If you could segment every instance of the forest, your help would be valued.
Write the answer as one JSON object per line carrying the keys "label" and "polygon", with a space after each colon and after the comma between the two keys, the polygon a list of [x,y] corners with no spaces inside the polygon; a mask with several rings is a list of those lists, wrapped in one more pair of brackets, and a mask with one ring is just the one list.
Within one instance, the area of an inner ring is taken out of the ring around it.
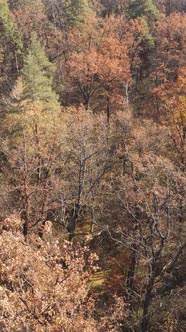
{"label": "forest", "polygon": [[186,176],[186,0],[0,0],[0,331],[6,332],[186,332]]}

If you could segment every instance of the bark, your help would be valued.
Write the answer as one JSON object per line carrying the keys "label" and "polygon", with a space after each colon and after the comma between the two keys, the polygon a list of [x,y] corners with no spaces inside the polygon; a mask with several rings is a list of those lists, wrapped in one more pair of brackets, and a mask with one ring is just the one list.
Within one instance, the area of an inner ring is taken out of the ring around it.
{"label": "bark", "polygon": [[141,323],[141,332],[148,332],[149,315],[149,308],[151,303],[152,297],[152,291],[154,284],[155,280],[155,276],[154,272],[151,272],[147,286],[146,295],[145,293],[145,298],[143,306],[143,315]]}
{"label": "bark", "polygon": [[134,278],[135,274],[136,260],[136,253],[137,247],[134,241],[131,246],[131,252],[130,267],[128,272],[127,281],[127,287],[129,290],[133,290],[134,288]]}

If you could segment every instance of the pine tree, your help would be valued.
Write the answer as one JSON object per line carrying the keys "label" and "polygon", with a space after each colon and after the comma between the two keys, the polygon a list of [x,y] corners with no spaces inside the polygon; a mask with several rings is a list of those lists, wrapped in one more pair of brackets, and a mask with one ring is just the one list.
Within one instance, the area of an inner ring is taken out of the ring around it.
{"label": "pine tree", "polygon": [[158,11],[152,0],[128,0],[127,12],[127,16],[131,19],[135,19],[137,18],[142,19],[143,24],[144,28],[144,47],[148,49],[150,49],[154,47],[154,41],[153,37],[151,33],[154,22],[157,20],[158,16]]}
{"label": "pine tree", "polygon": [[22,46],[22,44],[20,36],[17,31],[12,19],[11,14],[7,0],[0,0],[0,36],[5,36],[8,41],[13,42],[16,46],[17,48],[21,48]]}
{"label": "pine tree", "polygon": [[128,0],[127,13],[128,17],[134,19],[136,18],[145,16],[150,19],[154,19],[157,18],[158,14],[158,11],[156,7],[153,3],[152,0]]}
{"label": "pine tree", "polygon": [[45,53],[45,51],[39,42],[35,33],[33,33],[31,39],[31,43],[29,49],[28,55],[26,56],[24,66],[22,71],[23,85],[23,98],[30,101],[34,103],[39,102],[42,104],[42,109],[50,110],[59,109],[59,106],[57,94],[54,91],[52,86],[53,84],[53,78],[55,70],[54,65],[50,63]]}
{"label": "pine tree", "polygon": [[65,10],[67,19],[67,23],[69,27],[72,27],[80,25],[83,23],[84,23],[84,18],[86,14],[90,9],[87,0],[65,0]]}
{"label": "pine tree", "polygon": [[21,53],[23,45],[22,46],[21,34],[18,30],[12,14],[9,8],[8,0],[0,0],[0,96],[8,95],[14,84],[16,79],[19,72],[19,66],[22,59],[22,55]]}

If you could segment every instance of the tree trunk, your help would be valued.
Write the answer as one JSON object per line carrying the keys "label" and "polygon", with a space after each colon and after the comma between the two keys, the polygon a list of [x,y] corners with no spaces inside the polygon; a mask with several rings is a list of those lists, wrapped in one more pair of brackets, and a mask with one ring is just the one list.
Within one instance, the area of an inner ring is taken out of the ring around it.
{"label": "tree trunk", "polygon": [[110,99],[108,95],[106,99],[107,101],[107,106],[106,110],[107,118],[107,124],[109,127],[110,121]]}
{"label": "tree trunk", "polygon": [[79,215],[80,207],[80,205],[79,204],[75,204],[73,211],[73,213],[68,225],[67,229],[69,233],[69,241],[71,241],[74,236],[75,231],[76,227],[77,220]]}
{"label": "tree trunk", "polygon": [[146,294],[145,293],[145,298],[143,306],[143,316],[141,322],[141,332],[148,332],[149,314],[148,316],[149,310],[149,309],[152,297],[152,289],[154,284],[155,278],[154,272],[150,272],[149,281],[147,285]]}
{"label": "tree trunk", "polygon": [[131,252],[130,267],[128,272],[127,281],[127,287],[129,290],[133,290],[134,288],[134,279],[136,263],[136,250],[137,248],[135,243],[134,241],[131,245]]}

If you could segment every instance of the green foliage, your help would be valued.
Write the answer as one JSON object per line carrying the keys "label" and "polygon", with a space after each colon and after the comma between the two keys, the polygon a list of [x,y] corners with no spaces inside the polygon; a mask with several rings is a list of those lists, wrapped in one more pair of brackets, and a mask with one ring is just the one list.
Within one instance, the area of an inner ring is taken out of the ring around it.
{"label": "green foliage", "polygon": [[154,44],[154,39],[151,33],[150,32],[149,26],[148,25],[146,21],[144,20],[143,19],[144,33],[144,37],[147,45],[150,49],[154,47],[155,43]]}
{"label": "green foliage", "polygon": [[126,5],[126,1],[124,0],[101,0],[101,9],[100,7],[101,14],[104,18],[105,17],[109,16],[108,17],[112,15],[120,16],[124,14]]}
{"label": "green foliage", "polygon": [[12,19],[7,0],[0,0],[0,22],[1,30],[0,35],[3,35],[15,44],[18,49],[21,48],[22,48],[22,44],[21,40],[20,35],[16,30],[16,28]]}
{"label": "green foliage", "polygon": [[44,0],[45,5],[48,16],[54,25],[61,29],[66,31],[72,28],[74,28],[78,27],[78,28],[82,27],[87,20],[86,21],[86,16],[90,13],[92,12],[90,7],[89,6],[88,0],[66,0],[62,1],[58,0]]}
{"label": "green foliage", "polygon": [[19,67],[22,57],[22,46],[23,48],[21,37],[21,32],[18,31],[16,23],[12,14],[9,8],[7,0],[0,0],[0,93],[1,97],[8,94],[11,90],[11,89],[15,82],[18,73]]}
{"label": "green foliage", "polygon": [[150,19],[156,19],[158,16],[158,11],[154,4],[153,4],[152,0],[129,0],[128,3],[127,13],[128,17],[134,19],[136,18],[145,16],[149,18]]}
{"label": "green foliage", "polygon": [[43,102],[44,106],[44,109],[50,110],[51,109],[58,109],[59,105],[57,99],[58,99],[56,94],[52,88],[53,77],[55,69],[55,66],[49,62],[46,55],[44,50],[40,44],[35,33],[33,33],[31,39],[31,43],[29,49],[28,55],[26,56],[24,66],[22,71],[23,79],[23,95],[24,99],[32,100],[30,101],[35,102]]}
{"label": "green foliage", "polygon": [[90,10],[87,0],[65,0],[65,5],[64,7],[67,21],[67,25],[72,28],[80,25],[85,22],[85,17],[87,13],[91,11]]}

